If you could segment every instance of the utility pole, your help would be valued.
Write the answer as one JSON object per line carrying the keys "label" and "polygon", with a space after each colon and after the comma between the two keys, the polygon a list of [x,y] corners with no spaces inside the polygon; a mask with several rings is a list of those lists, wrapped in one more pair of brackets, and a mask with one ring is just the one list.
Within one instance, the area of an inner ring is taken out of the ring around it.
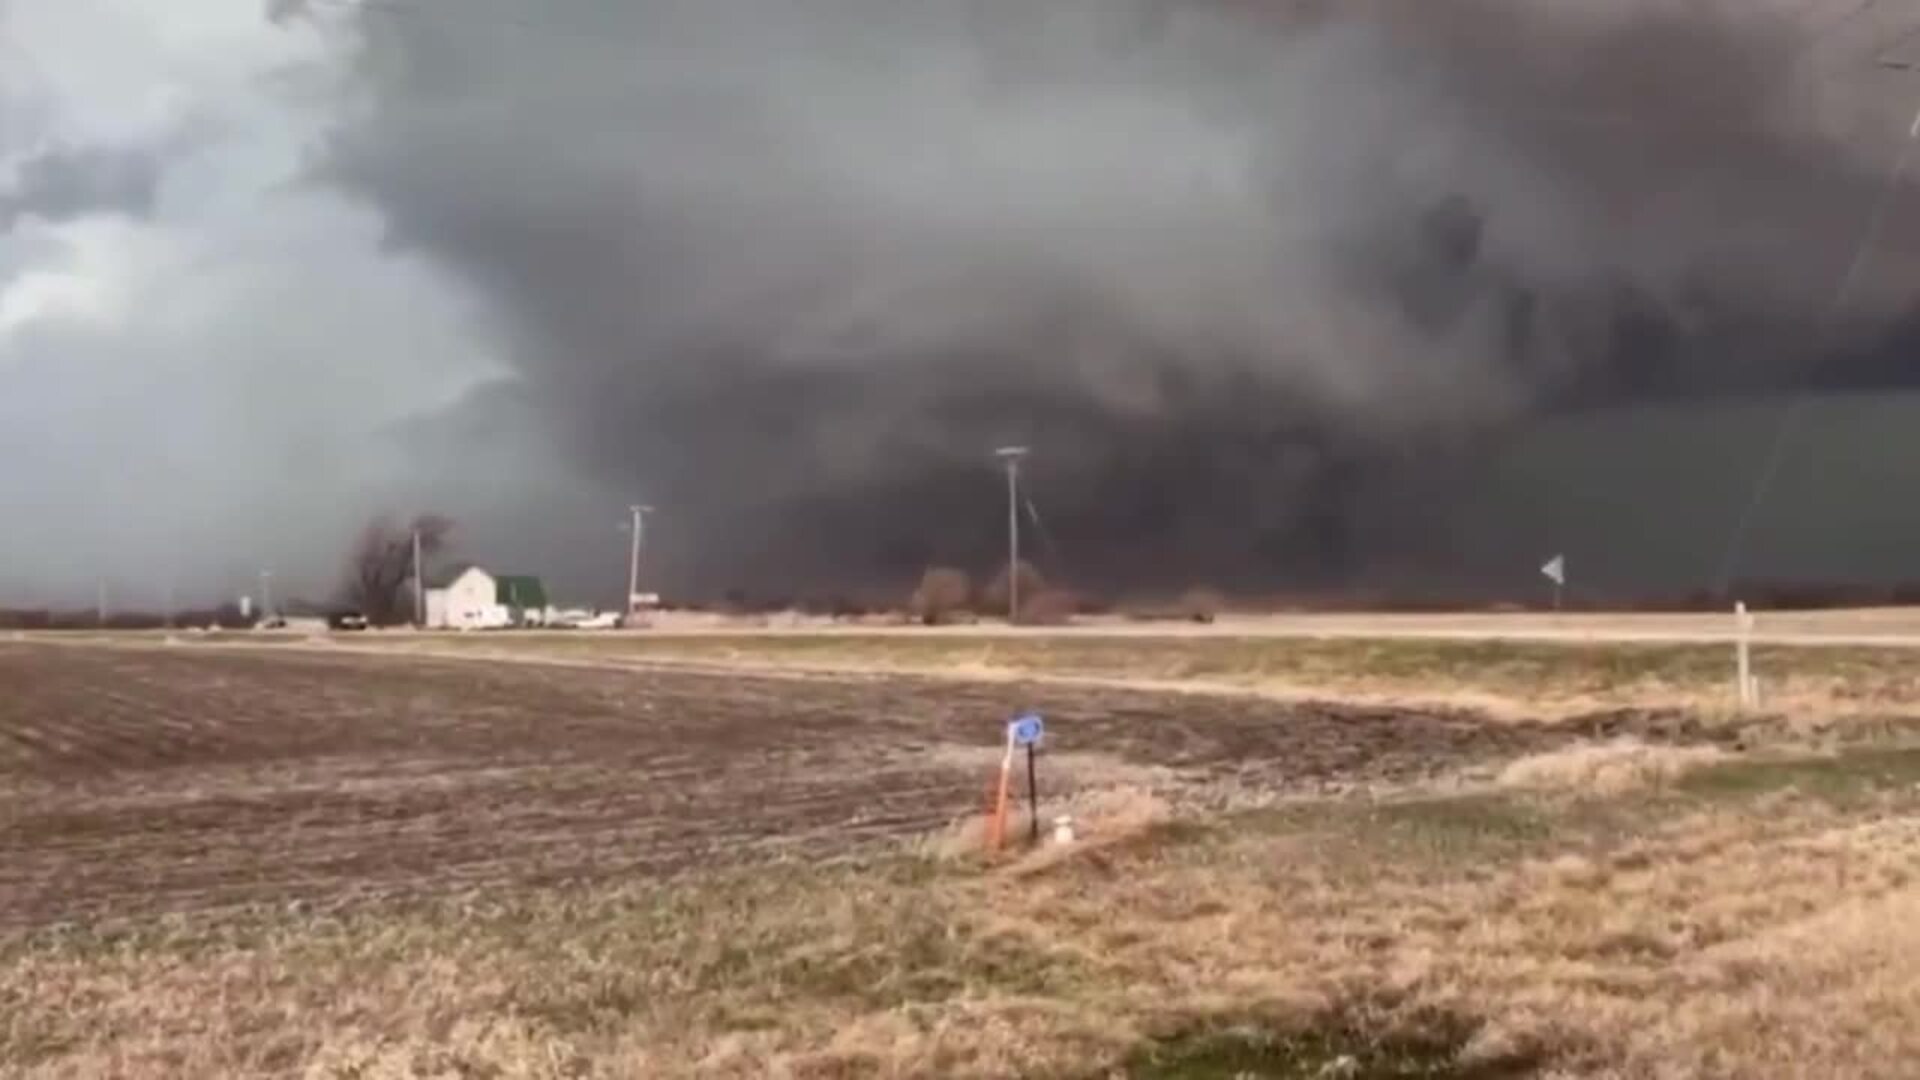
{"label": "utility pole", "polygon": [[631,523],[630,552],[626,597],[624,608],[625,615],[630,617],[634,614],[638,592],[638,571],[645,515],[653,512],[653,506],[642,504],[630,505]]}
{"label": "utility pole", "polygon": [[96,623],[98,628],[105,628],[107,620],[107,589],[104,578],[99,578],[96,583],[97,587],[96,602]]}
{"label": "utility pole", "polygon": [[1020,532],[1019,527],[1019,464],[1031,451],[1025,446],[1003,446],[995,454],[1004,462],[1008,486],[1008,525],[1009,533],[1008,576],[1008,623],[1018,623],[1019,603]]}
{"label": "utility pole", "polygon": [[424,629],[426,625],[424,574],[420,528],[416,525],[411,531],[412,561],[414,584],[414,624],[417,629]]}
{"label": "utility pole", "polygon": [[271,621],[274,615],[274,607],[272,595],[272,588],[273,570],[264,568],[260,573],[260,578],[262,593],[261,615],[264,620]]}

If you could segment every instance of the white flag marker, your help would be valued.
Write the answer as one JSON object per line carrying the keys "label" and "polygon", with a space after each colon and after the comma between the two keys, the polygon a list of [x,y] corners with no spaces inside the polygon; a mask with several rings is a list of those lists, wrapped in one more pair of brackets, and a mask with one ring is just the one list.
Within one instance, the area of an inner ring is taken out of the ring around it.
{"label": "white flag marker", "polygon": [[1566,559],[1564,554],[1557,554],[1541,567],[1541,573],[1553,583],[1553,608],[1557,613],[1562,607],[1562,595],[1566,581]]}
{"label": "white flag marker", "polygon": [[1566,583],[1566,559],[1564,555],[1556,555],[1541,567],[1541,573],[1559,587]]}

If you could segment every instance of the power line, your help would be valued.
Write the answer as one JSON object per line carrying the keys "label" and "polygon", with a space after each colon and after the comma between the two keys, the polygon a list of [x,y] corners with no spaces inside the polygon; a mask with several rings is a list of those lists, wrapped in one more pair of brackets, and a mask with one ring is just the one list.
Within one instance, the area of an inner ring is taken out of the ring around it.
{"label": "power line", "polygon": [[[1815,338],[1816,345],[1827,339],[1830,330],[1849,306],[1861,273],[1871,260],[1920,141],[1920,111],[1916,114],[1901,150],[1882,183],[1856,247],[1817,326]],[[1746,500],[1734,524],[1715,579],[1721,592],[1728,590],[1737,572],[1756,514],[1772,490],[1784,461],[1788,442],[1799,427],[1808,397],[1804,391],[1793,393],[1776,422]]]}
{"label": "power line", "polygon": [[1048,558],[1056,571],[1064,569],[1064,563],[1058,546],[1053,535],[1041,517],[1030,493],[1023,493],[1028,517],[1034,526],[1046,551]]}

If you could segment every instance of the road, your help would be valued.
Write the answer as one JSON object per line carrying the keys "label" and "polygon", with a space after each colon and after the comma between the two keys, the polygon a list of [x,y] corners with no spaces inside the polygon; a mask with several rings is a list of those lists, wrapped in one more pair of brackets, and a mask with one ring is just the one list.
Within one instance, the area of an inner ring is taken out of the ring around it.
{"label": "road", "polygon": [[[1228,638],[1308,638],[1678,644],[1729,643],[1736,639],[1735,617],[1730,613],[1448,613],[1426,614],[1344,613],[1291,613],[1225,616],[1210,624],[1100,617],[1082,618],[1069,627],[1010,627],[997,622],[933,628],[796,616],[732,617],[691,613],[656,614],[654,625],[646,630],[589,632],[593,637],[676,636],[862,634],[961,638],[1023,637]],[[1809,612],[1757,612],[1753,640],[1757,644],[1871,647],[1920,647],[1920,607]],[[25,640],[158,640],[158,632],[80,632],[49,634],[16,632],[6,637]],[[550,635],[551,631],[491,631],[488,638]],[[397,629],[378,635],[386,643],[416,635]],[[262,636],[266,638],[309,637],[304,631]],[[443,635],[418,635],[424,641]]]}
{"label": "road", "polygon": [[[1728,613],[1445,613],[1435,614],[1313,613],[1225,616],[1211,624],[1095,618],[1080,621],[1072,627],[1010,627],[997,623],[935,628],[880,628],[821,620],[772,618],[765,625],[698,615],[665,615],[646,633],[691,635],[752,633],[801,634],[862,631],[954,637],[1033,636],[1216,637],[1291,637],[1568,642],[1671,643],[1731,643],[1737,636],[1734,614]],[[1920,607],[1809,612],[1756,612],[1753,640],[1758,643],[1783,645],[1920,647]]]}

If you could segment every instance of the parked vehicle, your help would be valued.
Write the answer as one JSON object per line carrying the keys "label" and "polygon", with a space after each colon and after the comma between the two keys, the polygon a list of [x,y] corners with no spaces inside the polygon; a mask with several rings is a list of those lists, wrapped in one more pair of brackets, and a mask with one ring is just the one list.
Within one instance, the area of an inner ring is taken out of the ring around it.
{"label": "parked vehicle", "polygon": [[363,614],[357,611],[341,611],[330,614],[328,618],[328,629],[335,631],[366,631],[369,627],[369,621]]}
{"label": "parked vehicle", "polygon": [[575,629],[588,630],[611,629],[618,625],[618,617],[615,613],[597,611],[584,608],[561,609],[548,612],[544,625],[551,629]]}

